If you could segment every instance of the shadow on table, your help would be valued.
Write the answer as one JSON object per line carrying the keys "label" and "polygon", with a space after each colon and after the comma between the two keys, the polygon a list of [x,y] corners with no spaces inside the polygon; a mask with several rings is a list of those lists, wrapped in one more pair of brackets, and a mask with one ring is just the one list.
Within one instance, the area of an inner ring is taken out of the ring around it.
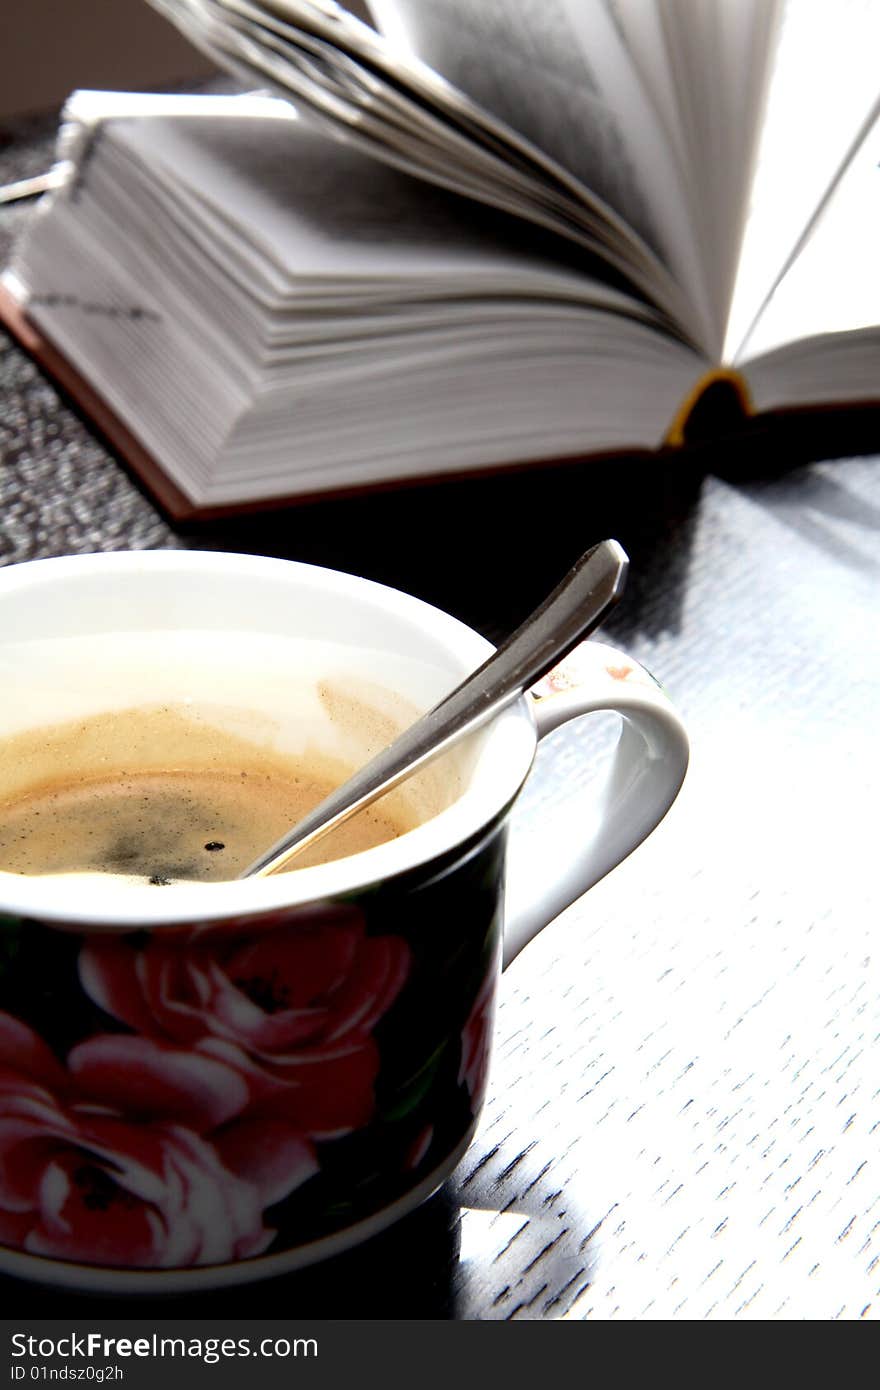
{"label": "shadow on table", "polygon": [[[631,568],[626,607],[639,615],[640,624],[675,627],[688,564],[690,530],[701,483],[702,466],[685,459],[623,455],[613,459],[404,488],[175,529],[188,546],[278,556],[342,569],[406,590],[451,612],[495,642],[526,616],[588,547],[607,537],[617,537],[630,556]],[[656,591],[658,576],[662,576],[663,605],[641,603],[642,594]]]}
{"label": "shadow on table", "polygon": [[448,1319],[453,1317],[453,1278],[459,1249],[459,1209],[449,1189],[444,1188],[417,1210],[385,1232],[350,1251],[291,1275],[230,1288],[189,1294],[147,1295],[85,1295],[8,1278],[0,1279],[0,1297],[6,1318],[47,1319],[63,1316],[74,1321],[99,1316],[107,1318],[197,1318]]}
{"label": "shadow on table", "polygon": [[880,451],[880,410],[842,412],[810,412],[794,417],[769,417],[681,451],[631,454],[419,486],[408,486],[351,498],[319,502],[174,529],[185,544],[202,549],[222,549],[283,557],[337,568],[401,588],[451,612],[496,642],[522,620],[591,544],[610,536],[619,540],[631,558],[626,594],[607,629],[617,642],[678,632],[694,549],[703,483],[710,474],[740,487],[756,480],[789,476],[791,497],[797,501],[811,462]]}
{"label": "shadow on table", "polygon": [[592,1243],[603,1221],[580,1211],[578,1195],[568,1192],[563,1203],[553,1185],[552,1163],[532,1174],[528,1162],[533,1143],[526,1143],[511,1163],[508,1149],[475,1150],[476,1157],[427,1202],[386,1231],[343,1254],[282,1277],[201,1292],[156,1294],[88,1294],[0,1276],[3,1317],[25,1323],[62,1317],[78,1325],[92,1319],[183,1320],[276,1319],[358,1320],[559,1319],[591,1283]]}
{"label": "shadow on table", "polygon": [[748,429],[714,446],[707,444],[693,450],[695,460],[702,458],[707,469],[735,486],[794,474],[816,462],[880,454],[880,406],[868,405],[845,410],[806,409],[800,413],[769,415],[751,423]]}
{"label": "shadow on table", "polygon": [[[836,417],[815,412],[783,431],[781,421],[765,432],[760,450],[744,458],[729,457],[718,460],[712,471],[728,485],[766,511],[798,541],[818,553],[863,573],[876,574],[880,561],[876,538],[880,527],[880,488],[877,457],[880,453],[880,409],[867,409]],[[853,460],[856,465],[836,470],[835,461]]]}

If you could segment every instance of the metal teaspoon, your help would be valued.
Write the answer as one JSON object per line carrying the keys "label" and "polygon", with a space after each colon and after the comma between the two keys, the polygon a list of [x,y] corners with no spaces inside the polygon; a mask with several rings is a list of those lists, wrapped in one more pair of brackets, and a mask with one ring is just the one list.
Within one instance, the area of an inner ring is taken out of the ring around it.
{"label": "metal teaspoon", "polygon": [[550,594],[477,670],[336,789],[241,873],[241,878],[272,873],[283,867],[294,855],[393,788],[419,768],[499,713],[551,670],[596,626],[622,593],[629,559],[617,541],[607,539],[586,552]]}

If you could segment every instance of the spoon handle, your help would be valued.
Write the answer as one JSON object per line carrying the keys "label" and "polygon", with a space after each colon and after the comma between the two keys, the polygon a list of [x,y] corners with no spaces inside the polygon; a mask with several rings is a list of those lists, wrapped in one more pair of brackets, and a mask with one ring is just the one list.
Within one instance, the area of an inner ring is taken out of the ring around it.
{"label": "spoon handle", "polygon": [[387,792],[465,735],[492,718],[560,662],[599,622],[621,594],[628,564],[627,555],[615,540],[605,540],[585,553],[551,594],[531,614],[478,669],[331,794],[246,869],[240,877],[268,874],[282,868],[295,853]]}

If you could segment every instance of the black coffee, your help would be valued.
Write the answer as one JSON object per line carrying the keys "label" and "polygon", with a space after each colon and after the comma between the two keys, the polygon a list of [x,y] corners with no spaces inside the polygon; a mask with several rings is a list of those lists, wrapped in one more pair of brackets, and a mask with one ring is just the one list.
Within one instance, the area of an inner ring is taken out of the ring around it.
{"label": "black coffee", "polygon": [[[160,884],[178,880],[213,880],[234,878],[333,788],[305,776],[296,781],[244,770],[227,774],[212,772],[179,772],[46,787],[0,809],[0,868],[25,875],[85,871],[142,876]],[[338,829],[333,838],[301,856],[298,867],[358,852],[399,835],[402,827],[369,810]]]}
{"label": "black coffee", "polygon": [[[177,709],[158,707],[90,718],[23,734],[2,744],[0,791],[0,870],[33,875],[87,871],[131,875],[160,884],[182,880],[232,880],[343,780],[349,771],[318,757],[300,760],[259,747],[234,734],[218,730]],[[399,804],[391,812],[381,804],[357,815],[291,862],[291,870],[353,854],[398,836],[415,822],[402,816]],[[158,749],[167,757],[167,770],[155,766]]]}

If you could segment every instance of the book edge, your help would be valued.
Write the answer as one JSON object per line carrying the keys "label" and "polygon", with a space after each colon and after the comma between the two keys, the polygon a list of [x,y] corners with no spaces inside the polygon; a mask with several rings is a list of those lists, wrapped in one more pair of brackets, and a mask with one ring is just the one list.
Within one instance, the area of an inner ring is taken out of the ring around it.
{"label": "book edge", "polygon": [[681,404],[663,441],[654,448],[640,446],[515,462],[503,461],[495,464],[395,478],[373,478],[356,486],[280,494],[236,502],[199,504],[183,492],[62,351],[35,326],[9,287],[0,280],[0,323],[66,396],[90,426],[97,430],[151,501],[157,504],[173,523],[198,523],[257,514],[284,508],[472,479],[483,479],[530,469],[551,469],[579,464],[687,453],[692,442],[687,427],[704,394],[720,382],[731,386],[740,404],[744,421],[764,421],[769,427],[776,418],[792,418],[809,421],[810,417],[869,411],[872,420],[880,416],[880,409],[874,402],[855,397],[852,401],[814,402],[766,412],[755,409],[745,376],[729,369],[713,369],[701,375]]}
{"label": "book edge", "polygon": [[184,520],[197,513],[196,504],[172,482],[150,454],[64,354],[34,325],[7,285],[0,282],[0,321],[19,344],[69,397],[90,423],[94,424],[174,520]]}
{"label": "book edge", "polygon": [[0,280],[0,323],[68,398],[79,413],[99,432],[134,478],[174,523],[200,522],[253,514],[301,504],[305,505],[471,478],[483,478],[524,469],[575,465],[585,461],[654,456],[657,450],[637,445],[593,453],[468,467],[436,473],[424,473],[392,478],[371,478],[360,485],[280,494],[236,502],[199,504],[184,492],[69,359],[33,322],[11,290]]}

